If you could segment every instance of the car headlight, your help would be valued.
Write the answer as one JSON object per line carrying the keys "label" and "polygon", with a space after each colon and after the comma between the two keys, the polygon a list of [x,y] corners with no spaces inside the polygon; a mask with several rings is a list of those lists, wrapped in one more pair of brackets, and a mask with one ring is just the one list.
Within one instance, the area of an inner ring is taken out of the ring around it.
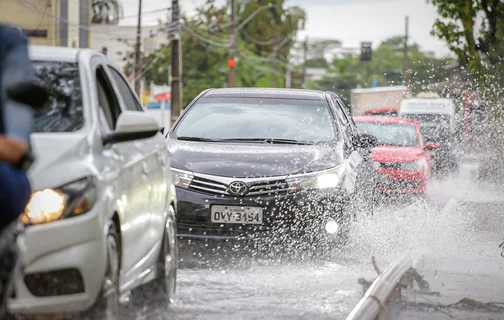
{"label": "car headlight", "polygon": [[400,166],[400,169],[414,171],[418,171],[423,169],[425,164],[425,160],[423,158],[414,161],[402,163]]}
{"label": "car headlight", "polygon": [[340,166],[327,170],[310,173],[306,174],[292,175],[286,179],[289,186],[289,188],[293,188],[297,191],[319,189],[335,188],[339,186],[342,179],[343,174],[344,170],[344,166],[340,164]]}
{"label": "car headlight", "polygon": [[172,183],[177,187],[187,189],[191,183],[194,176],[192,172],[177,169],[171,168],[172,179]]}
{"label": "car headlight", "polygon": [[53,189],[49,188],[32,193],[31,197],[26,207],[24,212],[21,216],[21,221],[26,224],[40,224],[80,215],[87,212],[92,208],[96,201],[97,194],[95,180],[91,176],[75,181],[58,188]]}

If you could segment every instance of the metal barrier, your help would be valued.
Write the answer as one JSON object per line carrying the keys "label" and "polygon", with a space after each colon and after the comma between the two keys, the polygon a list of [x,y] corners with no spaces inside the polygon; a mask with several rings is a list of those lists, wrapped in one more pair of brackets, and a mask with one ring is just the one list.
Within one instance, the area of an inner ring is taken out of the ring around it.
{"label": "metal barrier", "polygon": [[347,320],[373,320],[377,319],[381,312],[387,309],[387,302],[395,290],[399,282],[409,269],[413,267],[413,260],[409,254],[406,254],[388,266],[375,280],[366,292],[363,298],[359,302],[346,319]]}

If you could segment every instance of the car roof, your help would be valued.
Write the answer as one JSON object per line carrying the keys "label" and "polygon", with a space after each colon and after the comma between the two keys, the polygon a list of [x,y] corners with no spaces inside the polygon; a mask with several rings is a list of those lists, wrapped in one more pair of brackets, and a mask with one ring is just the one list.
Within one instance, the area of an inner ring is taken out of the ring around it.
{"label": "car roof", "polygon": [[29,52],[30,59],[34,61],[53,61],[75,63],[79,61],[79,56],[86,55],[90,56],[94,55],[98,55],[102,54],[90,49],[49,46],[30,45],[28,48]]}
{"label": "car roof", "polygon": [[376,116],[358,116],[353,118],[355,122],[363,122],[380,123],[401,124],[406,124],[417,125],[418,121],[410,119],[398,117]]}
{"label": "car roof", "polygon": [[403,99],[402,102],[403,104],[407,104],[411,102],[418,103],[430,103],[434,101],[435,102],[440,102],[453,103],[453,100],[446,98],[437,97],[435,98],[411,98]]}
{"label": "car roof", "polygon": [[209,89],[204,95],[204,97],[229,97],[262,98],[283,98],[287,99],[310,100],[319,100],[317,101],[325,100],[324,91],[301,89],[272,88],[219,88],[217,89]]}
{"label": "car roof", "polygon": [[381,108],[371,109],[364,111],[364,114],[370,114],[380,112],[384,113],[387,112],[398,112],[398,108],[395,108],[383,107]]}

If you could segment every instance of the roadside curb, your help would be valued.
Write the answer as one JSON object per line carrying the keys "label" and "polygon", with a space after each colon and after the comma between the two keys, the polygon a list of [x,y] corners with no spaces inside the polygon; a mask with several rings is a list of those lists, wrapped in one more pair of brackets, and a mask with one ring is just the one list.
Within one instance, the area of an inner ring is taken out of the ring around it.
{"label": "roadside curb", "polygon": [[409,269],[413,267],[413,260],[410,254],[405,254],[387,267],[375,280],[359,302],[345,320],[374,320],[383,312],[387,312],[387,304],[389,299],[397,291],[397,285]]}

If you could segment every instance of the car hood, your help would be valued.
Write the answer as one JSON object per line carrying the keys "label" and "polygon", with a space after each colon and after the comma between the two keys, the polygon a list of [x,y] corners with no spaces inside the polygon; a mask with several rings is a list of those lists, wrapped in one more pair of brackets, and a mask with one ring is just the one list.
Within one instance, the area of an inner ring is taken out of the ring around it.
{"label": "car hood", "polygon": [[371,153],[372,160],[376,162],[383,162],[400,163],[413,161],[419,159],[422,155],[423,151],[418,147],[407,147],[385,146],[378,146],[373,149]]}
{"label": "car hood", "polygon": [[33,152],[36,158],[35,162],[29,170],[28,174],[33,190],[40,190],[46,188],[54,188],[91,174],[91,170],[87,161],[90,150],[90,146],[86,134],[78,134],[74,133],[70,134],[58,133],[36,133],[31,135],[31,141]]}
{"label": "car hood", "polygon": [[275,144],[239,143],[199,142],[181,141],[174,139],[168,139],[168,149],[171,155],[172,167],[197,173],[230,177],[256,177],[275,176],[317,171],[334,167],[342,162],[342,148],[340,144],[328,145],[297,145]]}

